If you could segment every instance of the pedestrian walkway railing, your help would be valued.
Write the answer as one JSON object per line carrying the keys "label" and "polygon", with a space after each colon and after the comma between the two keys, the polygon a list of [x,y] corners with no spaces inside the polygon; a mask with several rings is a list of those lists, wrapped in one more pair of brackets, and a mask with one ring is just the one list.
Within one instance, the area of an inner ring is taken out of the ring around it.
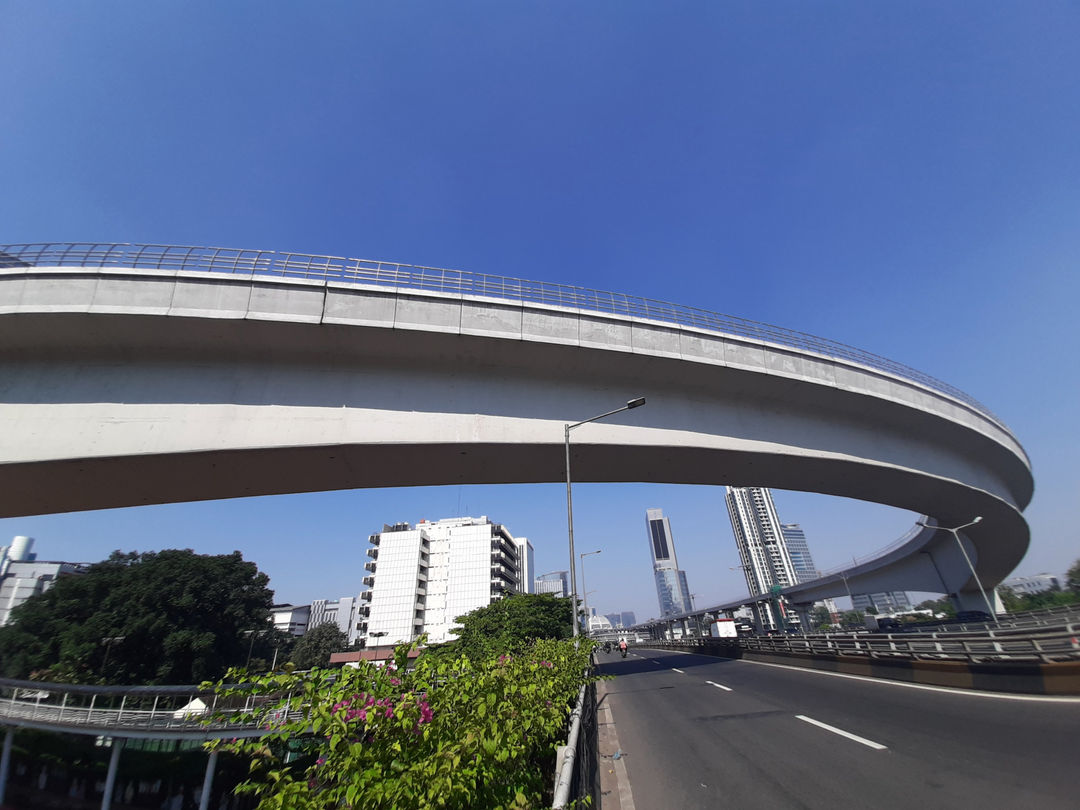
{"label": "pedestrian walkway railing", "polygon": [[[164,739],[256,736],[282,718],[275,715],[272,707],[279,703],[280,696],[251,694],[239,700],[223,702],[214,693],[202,690],[197,686],[90,686],[0,679],[0,726],[24,726],[84,734]],[[266,709],[257,722],[238,724],[228,721],[231,716],[251,712],[258,714],[261,707]]]}
{"label": "pedestrian walkway railing", "polygon": [[760,322],[658,300],[555,283],[374,260],[248,249],[123,243],[38,243],[0,245],[0,270],[34,267],[91,267],[270,275],[279,277],[344,282],[380,287],[485,297],[658,321],[771,343],[856,363],[921,385],[958,400],[1008,430],[992,412],[968,394],[936,378],[905,365],[843,343]]}
{"label": "pedestrian walkway railing", "polygon": [[691,638],[673,641],[645,642],[642,646],[711,647],[724,644],[752,651],[838,656],[859,656],[875,658],[903,658],[923,660],[954,660],[972,663],[1009,662],[1047,663],[1080,660],[1080,624],[1069,623],[1035,633],[1025,628],[963,633],[951,632],[882,634],[877,633],[826,634],[802,636],[754,636],[728,641],[705,638]]}

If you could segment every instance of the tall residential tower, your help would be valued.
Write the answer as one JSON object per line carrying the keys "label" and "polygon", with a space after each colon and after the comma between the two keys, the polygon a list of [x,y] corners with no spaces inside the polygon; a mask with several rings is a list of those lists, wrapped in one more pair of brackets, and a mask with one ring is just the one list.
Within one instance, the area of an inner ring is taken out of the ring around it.
{"label": "tall residential tower", "polygon": [[661,509],[647,509],[646,518],[653,564],[654,575],[661,616],[677,615],[692,610],[691,600],[685,572],[679,569],[669,520],[664,517]]}
{"label": "tall residential tower", "polygon": [[[787,587],[798,583],[799,579],[785,540],[784,532],[769,490],[761,487],[726,487],[726,500],[732,527],[750,595],[767,594],[773,586]],[[779,625],[772,601],[763,603],[762,620],[767,629],[777,629]]]}

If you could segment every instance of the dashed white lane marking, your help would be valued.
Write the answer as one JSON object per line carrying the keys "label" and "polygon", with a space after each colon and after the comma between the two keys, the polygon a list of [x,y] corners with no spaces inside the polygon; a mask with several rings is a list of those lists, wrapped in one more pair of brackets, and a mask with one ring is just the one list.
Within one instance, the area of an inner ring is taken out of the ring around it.
{"label": "dashed white lane marking", "polygon": [[672,668],[672,671],[682,674],[685,674],[683,670],[676,668]]}
{"label": "dashed white lane marking", "polygon": [[734,691],[731,688],[718,683],[716,683],[708,679],[706,682],[707,683],[728,692]]}
{"label": "dashed white lane marking", "polygon": [[801,720],[843,737],[847,738],[876,750],[886,750],[887,746],[881,744],[816,720],[803,715],[796,715],[797,719]]}

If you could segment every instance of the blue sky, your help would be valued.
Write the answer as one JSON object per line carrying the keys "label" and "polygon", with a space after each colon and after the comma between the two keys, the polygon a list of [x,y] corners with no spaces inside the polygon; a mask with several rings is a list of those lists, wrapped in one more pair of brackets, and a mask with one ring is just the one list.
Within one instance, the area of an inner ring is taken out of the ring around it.
{"label": "blue sky", "polygon": [[[687,303],[825,336],[904,362],[964,389],[1004,419],[1032,456],[1036,480],[1032,547],[1018,572],[1061,572],[1080,555],[1076,515],[1080,497],[1076,300],[1080,291],[1080,10],[1070,3],[394,3],[60,3],[0,2],[5,44],[0,51],[0,242],[119,241],[252,247],[383,259],[562,282]],[[30,533],[42,558],[99,559],[113,549],[188,547],[213,553],[239,548],[269,574],[281,600],[297,602],[358,592],[366,536],[390,521],[486,514],[534,540],[540,570],[566,568],[564,492],[552,485],[355,491],[0,520],[0,539]],[[643,510],[660,506],[671,519],[680,558],[699,601],[739,595],[744,589],[720,492],[706,487],[588,485],[575,491],[579,548],[605,550],[587,563],[591,605],[655,615]],[[828,568],[887,544],[910,526],[913,516],[883,507],[797,493],[776,494],[782,519],[803,524],[819,567]]]}

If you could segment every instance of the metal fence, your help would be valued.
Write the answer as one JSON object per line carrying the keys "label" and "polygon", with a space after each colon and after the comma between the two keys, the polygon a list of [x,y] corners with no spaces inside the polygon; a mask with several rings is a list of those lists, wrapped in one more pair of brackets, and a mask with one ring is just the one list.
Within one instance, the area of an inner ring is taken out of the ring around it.
{"label": "metal fence", "polygon": [[[1011,662],[1047,663],[1080,660],[1080,624],[1067,623],[1038,631],[1022,628],[967,632],[897,633],[893,634],[869,633],[827,634],[804,636],[756,636],[743,638],[728,643],[728,647],[761,652],[799,653],[812,655],[855,656],[874,658],[902,658],[922,660],[953,660],[972,663]],[[712,648],[718,643],[706,637],[669,642],[646,641],[642,646],[683,648],[691,647]]]}
{"label": "metal fence", "polygon": [[957,388],[911,367],[839,342],[759,322],[664,301],[561,284],[384,261],[284,252],[231,248],[119,243],[37,243],[0,245],[0,268],[51,267],[93,267],[272,275],[278,277],[332,281],[541,304],[649,320],[721,333],[817,353],[835,359],[853,362],[916,383],[960,401],[1007,430],[1002,422],[981,403]]}
{"label": "metal fence", "polygon": [[587,799],[595,807],[598,803],[600,778],[598,744],[598,730],[595,683],[590,683],[581,687],[576,705],[571,716],[570,728],[561,766],[558,770],[552,807],[556,810],[569,807],[581,807]]}

